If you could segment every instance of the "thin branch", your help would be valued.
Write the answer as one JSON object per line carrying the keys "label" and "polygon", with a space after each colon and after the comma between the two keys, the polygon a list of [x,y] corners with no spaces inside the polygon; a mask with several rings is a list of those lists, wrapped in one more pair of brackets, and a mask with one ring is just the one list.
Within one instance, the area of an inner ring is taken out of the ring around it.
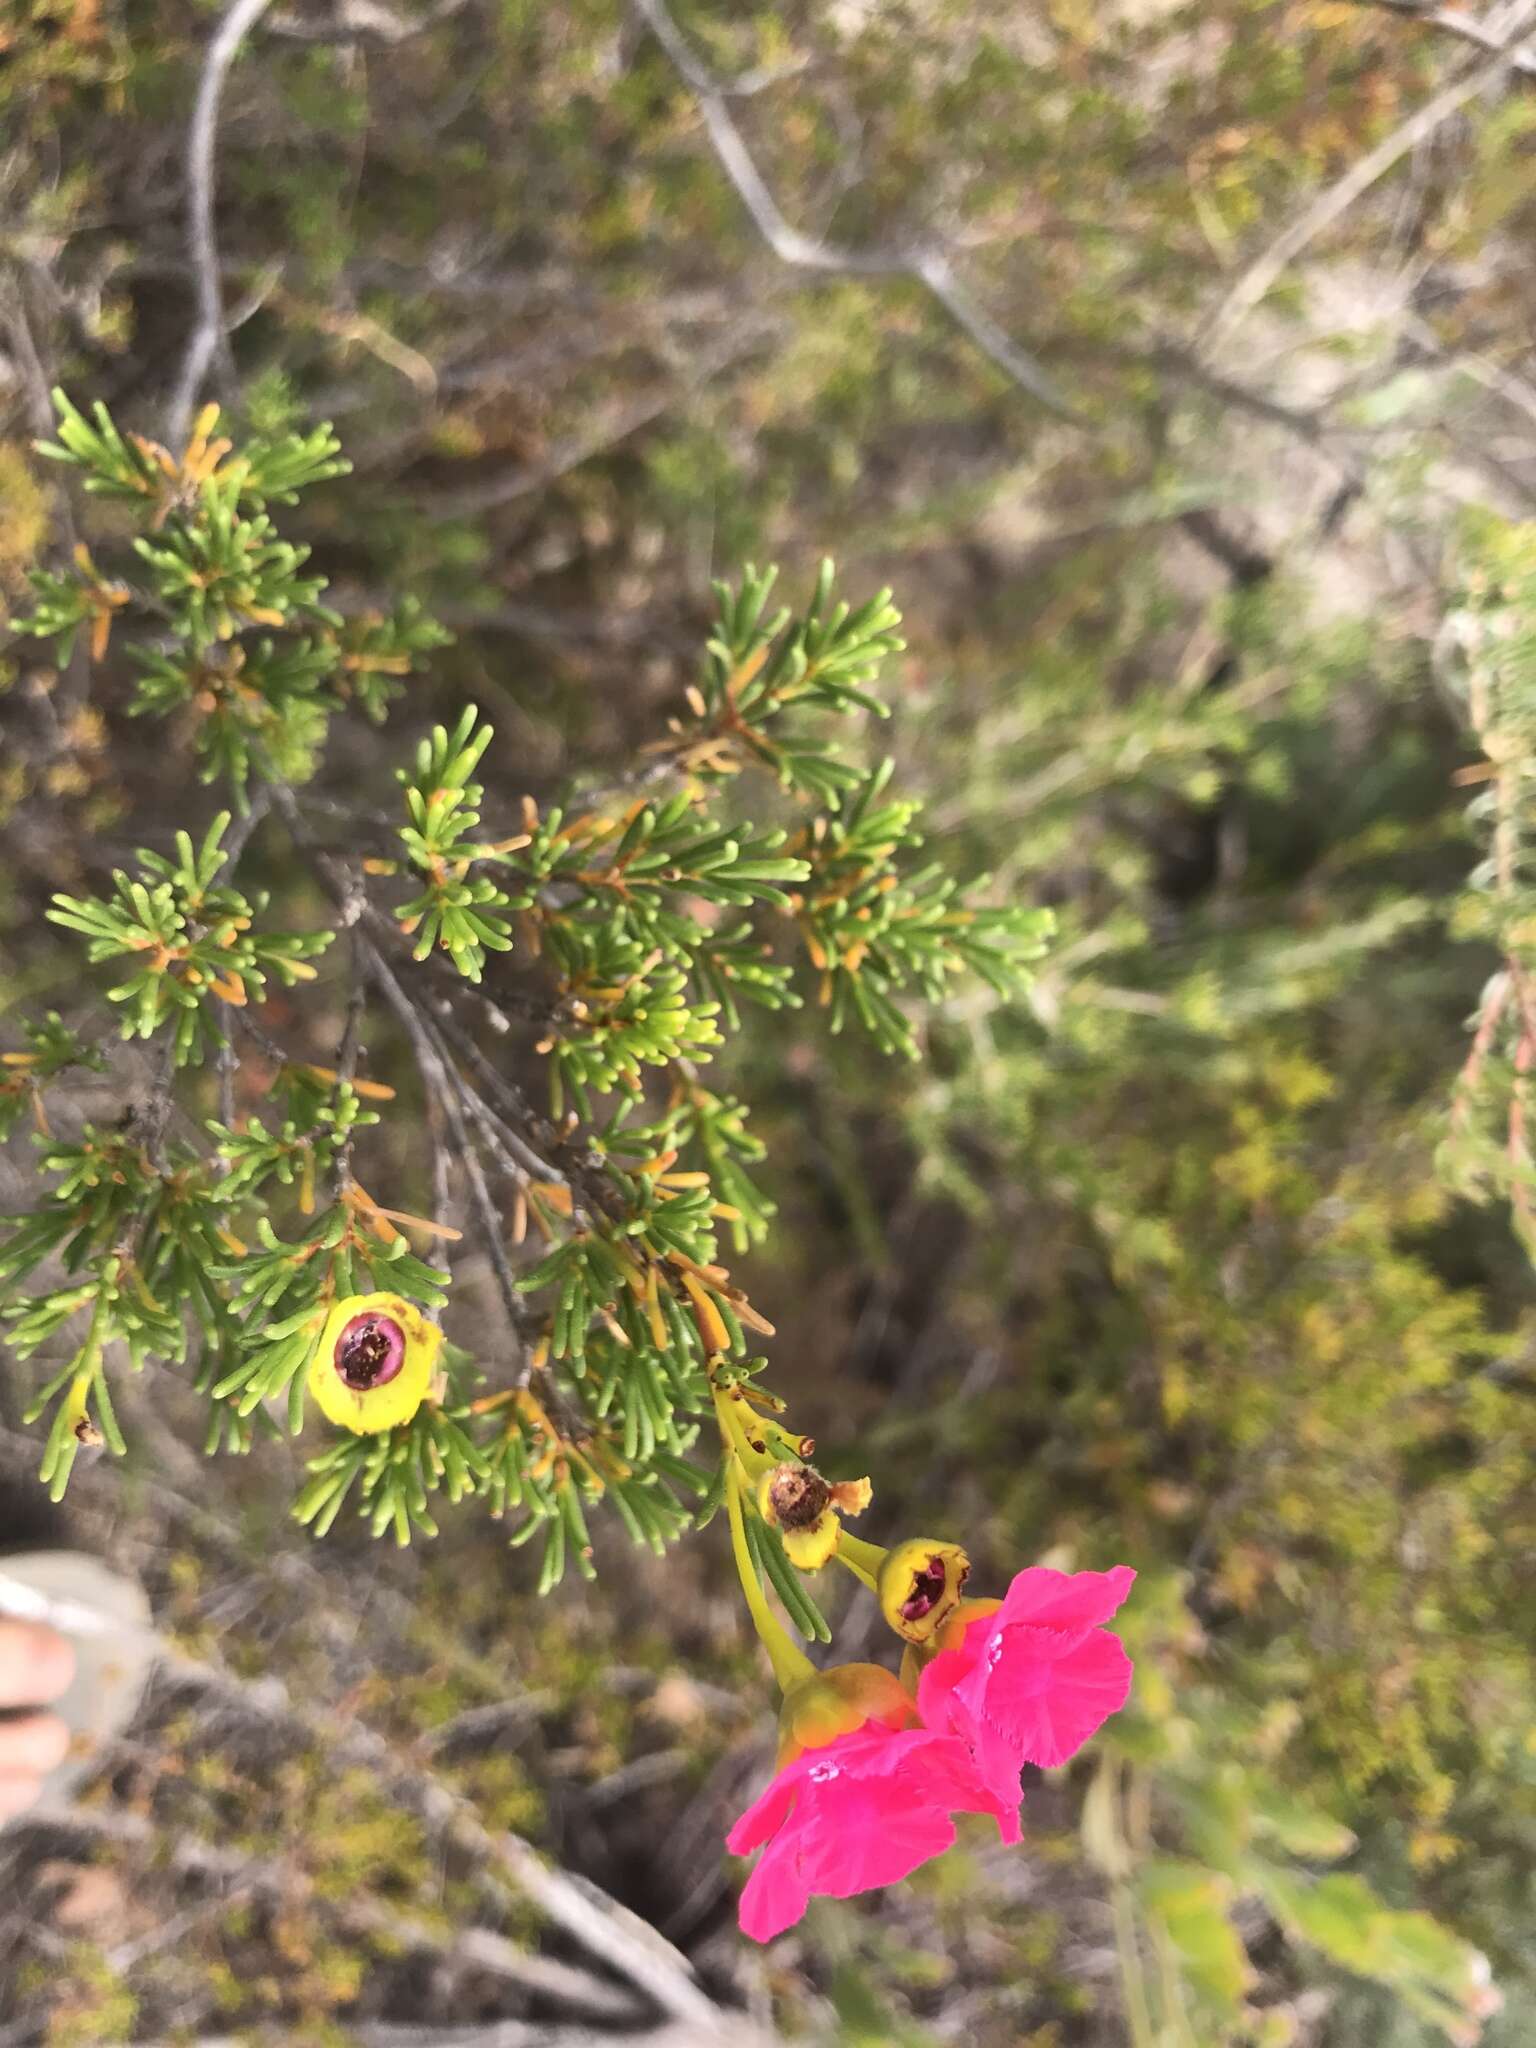
{"label": "thin branch", "polygon": [[650,2000],[671,2021],[705,2029],[702,2040],[713,2043],[730,2038],[725,2027],[740,2020],[742,2042],[753,2038],[745,2020],[721,2008],[702,1990],[687,1960],[650,1926],[591,1883],[545,1863],[528,1842],[510,1831],[487,1829],[472,1801],[434,1772],[419,1751],[402,1755],[377,1731],[352,1715],[340,1728],[333,1713],[317,1714],[292,1698],[282,1681],[271,1675],[252,1681],[213,1667],[178,1658],[170,1668],[172,1674],[233,1709],[250,1712],[264,1727],[280,1720],[302,1731],[337,1765],[365,1769],[402,1804],[528,1898],[552,1926]]}
{"label": "thin branch", "polygon": [[1058,416],[1082,424],[1084,418],[1067,400],[1041,365],[982,310],[956,276],[946,253],[935,248],[849,249],[807,236],[789,223],[760,173],[727,102],[726,91],[696,56],[662,0],[631,0],[635,10],[653,33],[676,71],[693,92],[715,155],[767,244],[790,267],[831,275],[905,277],[922,285],[985,356],[1013,382]]}
{"label": "thin branch", "polygon": [[[1496,51],[1500,48],[1499,34],[1483,22],[1465,13],[1447,8],[1421,5],[1415,0],[1350,0],[1350,4],[1388,13],[1400,18],[1460,39],[1486,51]],[[1536,54],[1517,54],[1510,57],[1511,68],[1526,78],[1536,79]]]}
{"label": "thin branch", "polygon": [[[703,2030],[696,2024],[670,2021],[657,2030],[616,2032],[612,2027],[571,2026],[546,2022],[505,2019],[463,2026],[397,2026],[376,2022],[364,2024],[355,2036],[361,2048],[615,2048],[621,2041],[625,2048],[718,2048],[725,2042],[736,2048],[748,2048],[755,2042],[770,2047],[742,2016],[720,2012]],[[234,2043],[195,2043],[192,2048],[234,2048]]]}
{"label": "thin branch", "polygon": [[49,383],[28,319],[23,274],[17,269],[8,273],[0,290],[0,314],[19,368],[31,431],[40,438],[51,438],[54,425]]}
{"label": "thin branch", "polygon": [[[47,287],[57,291],[46,271],[38,264],[19,264],[0,279],[0,317],[20,369],[28,416],[34,434],[41,439],[51,439],[55,425],[51,395],[52,380],[48,375],[29,320],[27,297],[29,287],[40,294]],[[90,695],[91,665],[84,635],[72,647],[66,670],[68,704],[82,706]],[[65,553],[73,554],[78,538],[69,491],[61,476],[51,483],[59,540]]]}
{"label": "thin branch", "polygon": [[428,1020],[420,1013],[385,960],[371,942],[358,935],[359,959],[405,1032],[424,1083],[433,1094],[450,1126],[469,1183],[471,1207],[498,1285],[514,1351],[510,1386],[523,1387],[531,1376],[532,1362],[522,1337],[521,1322],[526,1310],[502,1242],[503,1222],[493,1202],[463,1108],[465,1085],[441,1046]]}
{"label": "thin branch", "polygon": [[1493,59],[1463,74],[1403,121],[1303,210],[1235,282],[1206,326],[1202,351],[1207,357],[1226,340],[1309,246],[1339,220],[1367,190],[1469,102],[1508,74],[1520,46],[1529,39],[1536,0],[1522,0],[1503,23]]}
{"label": "thin branch", "polygon": [[1499,397],[1530,420],[1536,423],[1536,387],[1498,363],[1472,349],[1447,347],[1427,320],[1414,316],[1407,323],[1407,330],[1412,340],[1429,352],[1449,370],[1461,373]]}
{"label": "thin branch", "polygon": [[225,376],[232,372],[226,335],[214,217],[215,157],[218,113],[226,76],[245,38],[271,4],[271,0],[232,0],[209,44],[201,72],[188,136],[187,153],[188,236],[197,290],[197,324],[188,345],[169,410],[168,443],[175,449],[186,439],[194,404],[216,357]]}

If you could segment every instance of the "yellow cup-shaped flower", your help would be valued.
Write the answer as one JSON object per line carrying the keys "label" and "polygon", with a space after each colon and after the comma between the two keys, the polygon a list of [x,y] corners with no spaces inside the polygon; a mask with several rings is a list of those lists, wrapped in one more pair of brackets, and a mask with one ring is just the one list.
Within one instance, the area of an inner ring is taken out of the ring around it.
{"label": "yellow cup-shaped flower", "polygon": [[923,1538],[905,1542],[888,1551],[878,1574],[878,1595],[885,1620],[905,1641],[921,1647],[933,1644],[960,1606],[963,1588],[970,1573],[970,1560],[963,1549],[952,1543]]}
{"label": "yellow cup-shaped flower", "polygon": [[825,1669],[790,1689],[781,1706],[778,1762],[780,1769],[804,1751],[821,1747],[873,1720],[896,1730],[910,1725],[918,1718],[915,1703],[893,1673],[878,1665],[859,1663]]}
{"label": "yellow cup-shaped flower", "polygon": [[308,1370],[307,1388],[329,1420],[360,1435],[380,1432],[410,1420],[431,1388],[442,1343],[442,1331],[417,1307],[392,1293],[351,1296],[337,1302],[329,1313]]}

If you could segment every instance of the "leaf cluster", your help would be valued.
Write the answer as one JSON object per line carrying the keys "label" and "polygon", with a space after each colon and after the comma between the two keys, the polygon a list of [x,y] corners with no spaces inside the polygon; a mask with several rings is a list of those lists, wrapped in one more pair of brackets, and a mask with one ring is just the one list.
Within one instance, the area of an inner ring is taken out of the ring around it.
{"label": "leaf cluster", "polygon": [[[373,716],[440,636],[407,601],[365,623],[336,615],[269,512],[345,472],[329,430],[229,441],[210,407],[178,456],[61,400],[59,438],[44,449],[142,528],[108,573],[83,555],[42,583],[29,630],[62,643],[88,619],[100,659],[113,621],[125,623],[136,715],[191,722],[202,770],[261,800],[234,832],[230,811],[113,875],[110,891],[57,897],[49,915],[101,969],[123,1034],[161,1048],[159,1079],[120,1128],[45,1148],[38,1163],[53,1185],[0,1251],[19,1348],[52,1359],[40,1402],[59,1404],[48,1474],[62,1485],[71,1443],[119,1440],[106,1373],[118,1352],[185,1365],[209,1405],[208,1448],[245,1451],[261,1430],[305,1427],[307,1373],[334,1306],[379,1291],[441,1314],[452,1274],[417,1249],[458,1240],[444,1206],[455,1179],[502,1292],[506,1351],[477,1357],[450,1343],[443,1375],[407,1422],[330,1444],[311,1460],[296,1512],[322,1534],[346,1507],[399,1540],[435,1529],[436,1500],[477,1500],[541,1550],[540,1586],[593,1564],[589,1517],[602,1502],[636,1541],[659,1549],[717,1503],[716,1460],[693,1455],[720,1388],[755,1383],[770,1327],[724,1262],[766,1237],[775,1207],[757,1181],[766,1151],[740,1098],[699,1078],[741,1029],[744,1007],[798,1008],[797,955],[808,955],[836,1029],[855,1022],[884,1050],[915,1051],[915,1009],[967,970],[1009,994],[1024,986],[1048,920],[1038,910],[976,903],[919,852],[918,806],[848,751],[884,663],[901,647],[889,593],[850,605],[825,564],[805,611],[771,610],[772,573],[718,587],[718,619],[681,715],[620,785],[554,801],[508,795],[494,771],[493,731],[472,705],[428,732],[398,775],[404,812],[390,852],[373,813],[336,804],[341,851],[315,848],[295,792],[339,711]],[[268,811],[288,822],[292,852],[354,929],[349,1031],[331,1067],[288,1052],[257,1016],[272,991],[309,983],[336,930],[270,929],[267,897],[238,876],[250,834]],[[368,995],[399,1028],[442,1140],[432,1218],[386,1208],[365,1189],[403,1124],[391,1089],[356,1075]],[[85,1052],[56,1018],[12,1057],[11,1115]],[[805,1634],[827,1631],[773,1529],[749,1513],[754,1557]],[[237,1109],[240,1068],[254,1054],[272,1106]],[[219,1115],[190,1074],[217,1055]],[[544,1071],[549,1109],[534,1109],[518,1064]],[[518,1059],[502,1048],[515,1018],[533,1023]],[[50,1262],[65,1284],[27,1293]]]}

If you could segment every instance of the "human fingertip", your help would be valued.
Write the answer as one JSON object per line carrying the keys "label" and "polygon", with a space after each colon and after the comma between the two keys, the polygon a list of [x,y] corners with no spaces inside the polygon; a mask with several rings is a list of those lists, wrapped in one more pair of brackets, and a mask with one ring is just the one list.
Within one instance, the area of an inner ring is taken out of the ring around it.
{"label": "human fingertip", "polygon": [[66,1690],[74,1674],[75,1658],[71,1644],[54,1630],[31,1623],[0,1623],[0,1706],[22,1706],[40,1704],[56,1699]]}
{"label": "human fingertip", "polygon": [[27,1773],[0,1772],[0,1821],[8,1820],[25,1811],[35,1803],[41,1788],[39,1779],[35,1774]]}

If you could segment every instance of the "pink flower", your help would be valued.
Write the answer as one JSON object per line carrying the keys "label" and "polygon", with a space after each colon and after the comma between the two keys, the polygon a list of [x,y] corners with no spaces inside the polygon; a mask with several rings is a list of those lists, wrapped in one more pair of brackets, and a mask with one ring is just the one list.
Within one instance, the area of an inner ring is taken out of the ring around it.
{"label": "pink flower", "polygon": [[737,1855],[767,1845],[740,1898],[740,1925],[747,1935],[765,1943],[800,1919],[813,1893],[841,1898],[898,1881],[954,1843],[953,1812],[979,1810],[1004,1816],[979,1776],[966,1743],[922,1728],[895,1729],[868,1719],[857,1728],[796,1756],[734,1825],[726,1844]]}
{"label": "pink flower", "polygon": [[1027,1761],[1049,1768],[1066,1762],[1128,1698],[1133,1668],[1119,1640],[1100,1626],[1122,1605],[1136,1574],[1123,1565],[1106,1572],[1064,1573],[1040,1566],[1019,1572],[1001,1603],[965,1603],[945,1634],[946,1645],[924,1670],[918,1688],[919,1709],[927,1729],[964,1740],[992,1796],[1004,1840],[1016,1841],[1020,1770]]}

